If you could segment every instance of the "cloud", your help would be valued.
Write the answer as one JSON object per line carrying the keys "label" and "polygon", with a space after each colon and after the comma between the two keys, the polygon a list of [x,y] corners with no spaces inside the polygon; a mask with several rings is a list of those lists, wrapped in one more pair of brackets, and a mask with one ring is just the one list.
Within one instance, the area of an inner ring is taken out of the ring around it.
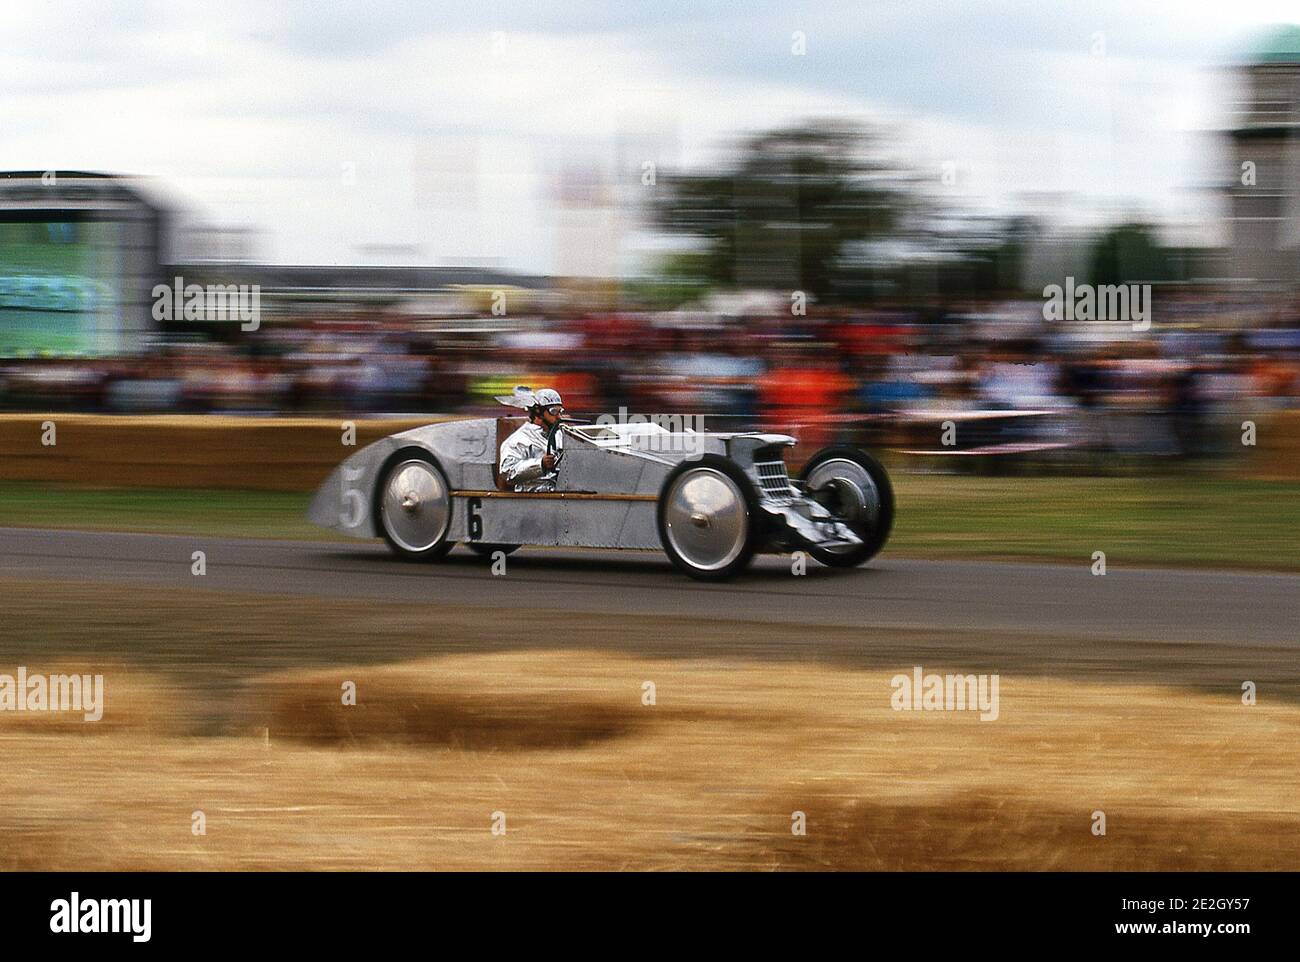
{"label": "cloud", "polygon": [[[894,0],[860,4],[667,2],[649,6],[585,2],[550,5],[510,1],[424,5],[387,0],[270,5],[243,0],[221,5],[125,1],[10,6],[0,46],[0,154],[12,168],[82,168],[157,175],[185,195],[205,219],[262,228],[278,261],[346,262],[363,243],[412,243],[432,257],[495,257],[522,269],[546,270],[553,264],[553,184],[569,170],[586,167],[614,177],[646,158],[662,167],[705,162],[737,134],[805,116],[876,117],[899,125],[906,158],[924,169],[952,159],[966,172],[962,192],[998,206],[1027,190],[1062,190],[1135,199],[1158,210],[1213,171],[1191,129],[1213,123],[1217,81],[1201,67],[1224,48],[1227,24],[1241,14],[1209,3],[1167,8],[1149,2],[950,4],[930,8]],[[806,56],[790,51],[795,30],[806,35]],[[1097,33],[1105,39],[1105,56],[1091,52]],[[1271,15],[1267,2],[1249,16]]]}

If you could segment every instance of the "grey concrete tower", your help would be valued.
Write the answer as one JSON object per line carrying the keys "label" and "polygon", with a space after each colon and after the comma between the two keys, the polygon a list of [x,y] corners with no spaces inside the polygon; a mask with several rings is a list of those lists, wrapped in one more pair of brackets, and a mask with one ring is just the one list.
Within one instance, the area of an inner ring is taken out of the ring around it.
{"label": "grey concrete tower", "polygon": [[1300,26],[1279,26],[1267,31],[1239,66],[1244,99],[1235,104],[1235,120],[1229,132],[1234,163],[1233,180],[1229,188],[1230,268],[1233,277],[1256,281],[1268,288],[1295,291],[1300,284]]}

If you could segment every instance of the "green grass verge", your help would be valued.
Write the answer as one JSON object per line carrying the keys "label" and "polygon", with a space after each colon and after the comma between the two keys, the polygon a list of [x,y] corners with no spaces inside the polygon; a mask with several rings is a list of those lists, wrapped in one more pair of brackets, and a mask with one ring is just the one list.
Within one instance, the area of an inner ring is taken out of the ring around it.
{"label": "green grass verge", "polygon": [[[894,532],[887,551],[897,555],[1071,560],[1087,564],[1095,551],[1105,551],[1108,562],[1300,569],[1300,484],[1195,477],[1031,478],[978,478],[931,475],[898,475],[895,479],[898,507]],[[0,483],[0,526],[56,527],[299,539],[328,539],[336,536],[311,526],[302,518],[310,495],[278,492],[152,489],[106,490],[32,483]]]}
{"label": "green grass verge", "polygon": [[1300,569],[1300,484],[1203,477],[974,478],[912,474],[896,480],[898,507],[895,531],[888,550],[938,557],[966,556],[1069,559],[1088,563],[1094,551],[1104,551],[1108,562]]}
{"label": "green grass verge", "polygon": [[332,534],[308,523],[303,516],[311,496],[305,493],[229,490],[139,488],[129,489],[100,489],[38,483],[0,483],[0,526],[12,526],[116,530],[222,536],[310,539],[332,538]]}

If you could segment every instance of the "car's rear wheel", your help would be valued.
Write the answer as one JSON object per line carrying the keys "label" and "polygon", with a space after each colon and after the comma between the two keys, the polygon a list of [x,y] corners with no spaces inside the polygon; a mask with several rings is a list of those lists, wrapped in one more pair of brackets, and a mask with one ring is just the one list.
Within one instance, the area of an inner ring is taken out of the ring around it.
{"label": "car's rear wheel", "polygon": [[681,463],[665,479],[658,501],[657,520],[660,538],[666,554],[678,569],[699,580],[722,580],[733,576],[750,564],[758,538],[758,510],[752,484],[733,463],[717,455],[706,455],[701,458]]}
{"label": "car's rear wheel", "polygon": [[455,543],[448,539],[452,517],[452,505],[447,478],[432,456],[421,449],[404,449],[391,456],[380,471],[374,506],[376,525],[389,547],[401,558],[412,561],[432,560],[443,557]]}
{"label": "car's rear wheel", "polygon": [[822,564],[834,567],[851,567],[859,565],[873,557],[882,549],[890,534],[894,512],[894,496],[888,474],[878,460],[857,448],[846,446],[836,446],[821,450],[807,462],[801,474],[806,492],[842,520],[861,540],[863,544],[840,548],[810,548],[809,553]]}

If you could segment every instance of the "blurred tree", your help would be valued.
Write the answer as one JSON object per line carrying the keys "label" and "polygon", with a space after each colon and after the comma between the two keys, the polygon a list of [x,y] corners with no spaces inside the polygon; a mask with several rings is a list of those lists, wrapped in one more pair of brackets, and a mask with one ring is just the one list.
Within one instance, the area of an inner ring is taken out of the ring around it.
{"label": "blurred tree", "polygon": [[700,242],[703,267],[709,280],[723,286],[802,290],[820,300],[836,300],[839,293],[861,283],[862,263],[854,261],[853,250],[897,234],[906,204],[903,173],[883,157],[880,134],[854,124],[812,122],[759,134],[744,142],[731,163],[715,171],[663,177],[652,212],[655,225],[669,232],[687,235]]}
{"label": "blurred tree", "polygon": [[1140,224],[1126,224],[1108,230],[1098,240],[1093,249],[1090,264],[1091,283],[1095,285],[1111,285],[1136,282],[1160,282],[1176,279],[1170,257],[1150,227]]}
{"label": "blurred tree", "polygon": [[625,280],[622,285],[622,294],[627,304],[659,309],[671,309],[700,299],[708,293],[710,285],[708,256],[703,252],[684,251],[663,256],[656,262],[653,275]]}
{"label": "blurred tree", "polygon": [[1032,240],[1035,227],[1031,219],[1026,217],[1015,217],[988,230],[989,236],[972,231],[968,240],[970,246],[963,247],[960,271],[965,289],[957,292],[968,296],[984,296],[1009,295],[1022,289],[1027,249]]}

